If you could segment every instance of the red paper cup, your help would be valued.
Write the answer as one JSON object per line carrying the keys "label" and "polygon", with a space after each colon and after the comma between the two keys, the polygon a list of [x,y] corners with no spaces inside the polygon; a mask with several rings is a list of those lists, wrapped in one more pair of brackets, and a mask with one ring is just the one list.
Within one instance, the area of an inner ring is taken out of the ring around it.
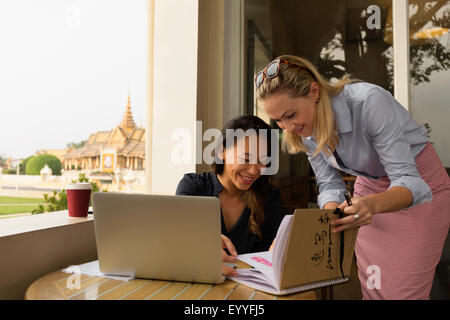
{"label": "red paper cup", "polygon": [[91,191],[92,187],[91,187],[90,183],[76,183],[68,185],[67,189],[67,199],[69,215],[71,217],[87,217],[88,213]]}

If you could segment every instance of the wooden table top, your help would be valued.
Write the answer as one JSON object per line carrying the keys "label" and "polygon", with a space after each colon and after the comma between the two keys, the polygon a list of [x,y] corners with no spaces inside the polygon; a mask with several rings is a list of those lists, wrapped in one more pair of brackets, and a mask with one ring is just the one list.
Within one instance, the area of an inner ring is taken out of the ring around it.
{"label": "wooden table top", "polygon": [[142,279],[135,279],[128,282],[84,275],[67,274],[59,270],[50,273],[33,282],[28,288],[25,296],[25,300],[149,300],[276,300],[316,300],[316,295],[314,291],[310,291],[282,296],[274,296],[237,283],[227,279],[223,283],[218,285]]}

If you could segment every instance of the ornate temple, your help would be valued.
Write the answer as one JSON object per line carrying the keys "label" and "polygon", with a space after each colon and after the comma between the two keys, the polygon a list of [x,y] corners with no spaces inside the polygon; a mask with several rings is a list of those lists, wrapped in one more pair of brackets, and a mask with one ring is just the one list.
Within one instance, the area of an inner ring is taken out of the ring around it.
{"label": "ornate temple", "polygon": [[86,170],[92,172],[113,172],[124,169],[135,170],[145,170],[145,129],[137,127],[134,121],[130,104],[130,95],[128,95],[127,103],[125,113],[122,120],[118,126],[109,131],[101,131],[91,134],[84,146],[80,148],[69,148],[63,158],[62,164],[65,170]]}

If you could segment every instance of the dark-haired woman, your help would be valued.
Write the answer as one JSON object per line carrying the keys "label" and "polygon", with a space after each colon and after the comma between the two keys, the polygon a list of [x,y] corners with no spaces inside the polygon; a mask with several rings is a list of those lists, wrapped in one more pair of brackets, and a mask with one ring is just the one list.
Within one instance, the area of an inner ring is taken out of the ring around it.
{"label": "dark-haired woman", "polygon": [[[268,250],[276,235],[281,219],[280,194],[278,190],[269,183],[269,176],[264,174],[264,170],[268,165],[260,155],[270,155],[270,127],[258,117],[247,115],[230,120],[224,127],[222,131],[222,148],[217,148],[216,161],[213,165],[214,171],[201,174],[192,173],[184,175],[177,188],[176,195],[214,196],[219,198],[221,208],[222,254],[223,262],[233,262],[238,254],[263,251]],[[223,271],[224,275],[237,275],[235,270],[224,265]],[[247,134],[242,135],[236,134],[239,128]],[[264,152],[258,148],[266,145]],[[262,131],[268,133],[263,135]]]}

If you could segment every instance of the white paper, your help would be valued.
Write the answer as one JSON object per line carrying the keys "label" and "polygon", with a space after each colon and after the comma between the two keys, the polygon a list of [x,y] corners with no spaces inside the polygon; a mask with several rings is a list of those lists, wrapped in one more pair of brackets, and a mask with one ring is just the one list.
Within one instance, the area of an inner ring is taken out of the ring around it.
{"label": "white paper", "polygon": [[102,273],[99,268],[99,261],[97,260],[91,262],[79,265],[72,265],[62,270],[62,272],[69,273],[82,274],[90,276],[106,278],[112,279],[114,280],[129,281],[134,279],[134,277],[130,276],[113,275],[107,274]]}
{"label": "white paper", "polygon": [[271,283],[271,279],[265,274],[258,270],[254,269],[237,269],[238,273],[238,277],[228,277],[234,281],[246,285],[253,288],[273,294],[280,294],[280,291]]}
{"label": "white paper", "polygon": [[282,271],[283,263],[285,259],[287,248],[287,244],[290,233],[292,227],[293,219],[293,215],[286,215],[283,219],[281,223],[277,232],[275,245],[273,251],[273,263],[274,283],[276,287],[279,287],[281,280]]}
{"label": "white paper", "polygon": [[329,286],[343,283],[348,281],[348,277],[344,279],[340,278],[338,279],[326,280],[281,290],[280,286],[283,264],[285,260],[289,236],[292,228],[293,220],[293,215],[286,215],[282,221],[277,232],[275,245],[273,251],[256,252],[247,254],[239,255],[238,259],[253,267],[254,268],[242,268],[236,269],[238,273],[238,277],[227,277],[236,282],[241,283],[250,287],[276,295],[283,295],[302,291],[311,290],[325,286]]}
{"label": "white paper", "polygon": [[[255,269],[261,272],[266,275],[269,279],[273,279],[272,255],[272,251],[266,251],[262,252],[259,252],[239,255],[237,258],[251,266]],[[238,273],[240,269],[237,269]],[[246,269],[241,269],[244,270]]]}
{"label": "white paper", "polygon": [[279,294],[282,292],[279,287],[282,270],[282,264],[285,257],[288,238],[293,219],[292,220],[292,215],[286,215],[281,223],[277,233],[276,240],[273,251],[258,252],[238,255],[238,259],[253,267],[252,269],[244,268],[236,269],[238,273],[238,277],[228,277],[233,281],[241,283],[260,290],[275,294]]}
{"label": "white paper", "polygon": [[246,268],[240,268],[236,269],[238,276],[236,277],[228,277],[232,280],[264,291],[268,291],[273,292],[278,291],[275,284],[273,269],[272,264],[272,251],[266,251],[264,252],[259,252],[239,255],[238,258],[239,260],[244,262],[253,267],[252,269]]}

